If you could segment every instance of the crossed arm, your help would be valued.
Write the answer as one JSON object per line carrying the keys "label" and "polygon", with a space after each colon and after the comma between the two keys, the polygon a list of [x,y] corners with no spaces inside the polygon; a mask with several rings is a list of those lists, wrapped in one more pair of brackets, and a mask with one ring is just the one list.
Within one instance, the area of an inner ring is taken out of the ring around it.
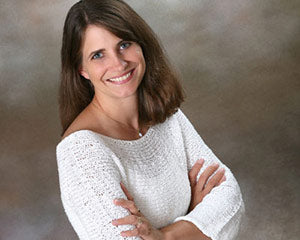
{"label": "crossed arm", "polygon": [[[201,232],[193,223],[182,220],[178,221],[160,229],[153,228],[147,219],[138,209],[135,204],[132,196],[123,184],[121,183],[121,187],[127,197],[128,200],[122,199],[116,199],[115,204],[124,208],[130,211],[131,215],[112,221],[112,224],[116,226],[129,224],[136,225],[135,230],[125,231],[120,234],[123,236],[140,236],[146,240],[175,240],[179,239],[196,240],[212,240]],[[224,175],[224,169],[217,171],[215,175],[213,175],[217,169],[219,165],[212,165],[206,168],[197,181],[197,176],[204,163],[204,159],[200,159],[189,172],[189,178],[192,191],[192,200],[189,207],[189,212],[192,211],[213,188],[220,185],[226,179]],[[211,177],[211,180],[207,180]]]}

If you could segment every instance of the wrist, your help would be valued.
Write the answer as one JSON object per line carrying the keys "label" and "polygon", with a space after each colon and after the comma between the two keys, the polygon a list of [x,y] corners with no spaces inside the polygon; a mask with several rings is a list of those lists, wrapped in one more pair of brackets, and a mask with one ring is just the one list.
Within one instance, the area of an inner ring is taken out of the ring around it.
{"label": "wrist", "polygon": [[163,236],[163,240],[175,240],[174,236],[173,235],[170,227],[167,226],[160,229],[160,232],[161,230]]}
{"label": "wrist", "polygon": [[188,221],[182,220],[176,222],[166,226],[160,229],[160,230],[163,234],[163,239],[166,240],[177,240],[186,239],[191,240],[198,239],[207,240],[211,240],[211,238],[210,238],[205,235],[192,223]]}

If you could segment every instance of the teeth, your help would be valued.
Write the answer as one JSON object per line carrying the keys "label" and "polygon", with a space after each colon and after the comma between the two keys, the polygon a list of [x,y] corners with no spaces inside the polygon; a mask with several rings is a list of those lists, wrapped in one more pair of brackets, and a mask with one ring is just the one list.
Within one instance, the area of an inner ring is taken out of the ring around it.
{"label": "teeth", "polygon": [[123,81],[128,78],[131,74],[131,72],[130,72],[124,76],[117,78],[112,78],[108,80],[110,80],[115,82],[119,82]]}

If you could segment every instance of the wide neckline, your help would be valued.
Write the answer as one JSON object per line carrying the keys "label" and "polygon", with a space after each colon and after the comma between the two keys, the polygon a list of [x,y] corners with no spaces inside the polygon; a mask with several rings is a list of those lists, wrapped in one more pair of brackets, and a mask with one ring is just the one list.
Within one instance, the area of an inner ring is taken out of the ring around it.
{"label": "wide neckline", "polygon": [[85,133],[89,133],[98,136],[103,139],[108,140],[112,142],[126,144],[136,144],[144,141],[149,138],[149,137],[153,131],[155,126],[150,126],[145,134],[140,138],[133,140],[124,140],[111,137],[107,136],[92,130],[86,129],[78,130],[70,134],[59,142],[57,145],[57,147],[64,143],[64,142],[78,134]]}
{"label": "wide neckline", "polygon": [[162,123],[160,123],[150,126],[148,130],[141,138],[133,140],[124,140],[110,137],[99,133],[92,130],[84,129],[76,131],[72,133],[63,139],[58,143],[56,148],[57,148],[64,143],[69,139],[73,138],[76,134],[88,133],[98,137],[103,140],[106,140],[112,143],[117,143],[128,146],[148,142],[146,141],[152,140],[152,136],[154,132],[159,132],[163,129],[158,129],[168,123],[170,120],[172,118],[180,112],[179,108],[174,114],[169,117]]}

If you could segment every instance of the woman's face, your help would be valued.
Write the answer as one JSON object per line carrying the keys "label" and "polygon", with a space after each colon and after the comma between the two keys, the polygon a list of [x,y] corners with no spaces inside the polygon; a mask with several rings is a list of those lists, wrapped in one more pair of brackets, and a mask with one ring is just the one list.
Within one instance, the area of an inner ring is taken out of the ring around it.
{"label": "woman's face", "polygon": [[95,94],[97,98],[125,98],[135,95],[138,87],[144,76],[146,66],[141,47],[136,43],[123,40],[119,38],[104,28],[94,25],[89,25],[84,36],[82,50],[82,65],[80,70],[80,74],[91,81],[95,89]]}

